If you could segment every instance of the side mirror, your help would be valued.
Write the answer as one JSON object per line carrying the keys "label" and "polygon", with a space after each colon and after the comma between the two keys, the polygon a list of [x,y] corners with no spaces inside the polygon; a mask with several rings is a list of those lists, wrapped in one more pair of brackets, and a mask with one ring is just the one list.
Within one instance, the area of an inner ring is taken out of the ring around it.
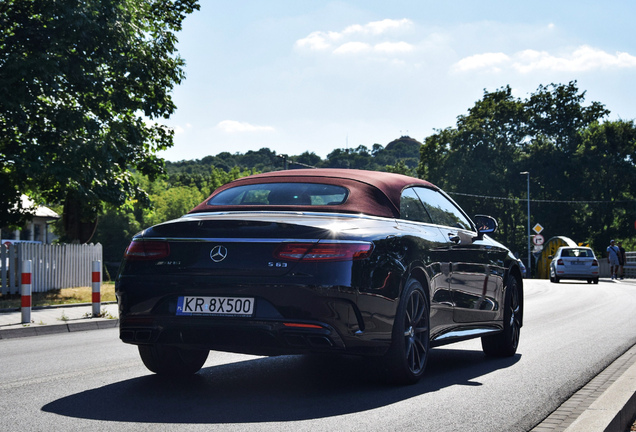
{"label": "side mirror", "polygon": [[484,234],[490,234],[495,232],[498,227],[498,223],[496,219],[490,216],[484,215],[474,215],[474,221],[477,229],[478,235],[476,239],[481,240]]}

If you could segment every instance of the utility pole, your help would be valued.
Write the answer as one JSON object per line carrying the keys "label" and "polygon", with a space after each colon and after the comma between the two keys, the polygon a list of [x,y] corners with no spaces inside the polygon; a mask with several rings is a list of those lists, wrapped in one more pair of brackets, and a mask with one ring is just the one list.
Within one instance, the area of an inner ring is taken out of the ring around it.
{"label": "utility pole", "polygon": [[283,168],[284,170],[288,170],[288,155],[284,154],[281,154],[277,156],[283,159]]}
{"label": "utility pole", "polygon": [[530,214],[530,174],[528,171],[519,173],[527,176],[527,218],[528,240],[528,256],[527,277],[530,278],[531,276],[531,237]]}

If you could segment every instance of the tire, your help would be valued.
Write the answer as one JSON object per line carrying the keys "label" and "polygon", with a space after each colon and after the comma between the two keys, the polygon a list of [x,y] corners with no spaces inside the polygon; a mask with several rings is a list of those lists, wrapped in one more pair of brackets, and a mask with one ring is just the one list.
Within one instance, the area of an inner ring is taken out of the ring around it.
{"label": "tire", "polygon": [[424,372],[429,354],[430,340],[429,305],[421,283],[415,279],[411,278],[407,282],[399,304],[393,328],[392,344],[385,358],[388,374],[387,378],[391,384],[413,384],[419,381]]}
{"label": "tire", "polygon": [[594,278],[593,282],[594,284],[598,284],[599,282],[599,278]]}
{"label": "tire", "polygon": [[521,311],[520,292],[517,279],[510,275],[507,280],[505,297],[504,302],[504,308],[503,331],[495,335],[482,337],[482,349],[487,356],[500,357],[509,357],[515,354],[519,343],[521,322]]}
{"label": "tire", "polygon": [[208,350],[191,350],[158,344],[152,345],[139,345],[138,347],[140,356],[145,366],[151,371],[159,375],[168,376],[185,376],[194,374],[199,371],[207,359],[209,352]]}

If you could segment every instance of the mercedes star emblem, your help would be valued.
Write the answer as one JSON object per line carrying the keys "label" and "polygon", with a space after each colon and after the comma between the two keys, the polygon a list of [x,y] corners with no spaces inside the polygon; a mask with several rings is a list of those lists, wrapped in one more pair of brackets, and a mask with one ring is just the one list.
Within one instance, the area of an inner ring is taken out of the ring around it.
{"label": "mercedes star emblem", "polygon": [[212,249],[210,253],[210,257],[213,261],[217,263],[223,261],[227,256],[227,252],[228,254],[227,248],[221,245],[217,245]]}

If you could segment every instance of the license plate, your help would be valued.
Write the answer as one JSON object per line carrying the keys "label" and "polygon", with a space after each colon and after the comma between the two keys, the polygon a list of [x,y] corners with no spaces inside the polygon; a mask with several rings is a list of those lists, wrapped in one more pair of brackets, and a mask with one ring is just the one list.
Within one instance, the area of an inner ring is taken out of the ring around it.
{"label": "license plate", "polygon": [[183,296],[178,299],[176,315],[196,315],[219,316],[227,316],[248,317],[252,316],[255,302],[253,298],[229,297],[224,297],[190,296]]}

